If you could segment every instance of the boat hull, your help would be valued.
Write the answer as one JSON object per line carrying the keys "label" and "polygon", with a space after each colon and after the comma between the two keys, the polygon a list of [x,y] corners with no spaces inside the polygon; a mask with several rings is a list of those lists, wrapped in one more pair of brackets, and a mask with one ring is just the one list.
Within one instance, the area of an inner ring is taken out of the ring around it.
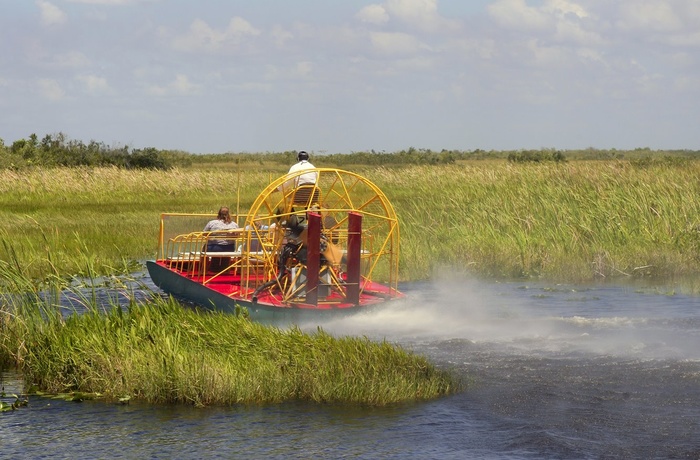
{"label": "boat hull", "polygon": [[165,292],[177,298],[210,310],[228,313],[239,313],[245,311],[251,319],[260,322],[275,324],[285,323],[296,324],[328,320],[373,310],[388,301],[363,305],[349,306],[338,308],[315,308],[311,306],[279,306],[226,295],[201,283],[191,279],[152,260],[146,263],[149,274],[154,284]]}

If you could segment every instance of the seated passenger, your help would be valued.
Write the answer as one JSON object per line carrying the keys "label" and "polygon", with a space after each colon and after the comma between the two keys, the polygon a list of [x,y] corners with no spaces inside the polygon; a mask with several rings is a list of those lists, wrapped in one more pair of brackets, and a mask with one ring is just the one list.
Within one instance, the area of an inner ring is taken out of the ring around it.
{"label": "seated passenger", "polygon": [[[238,224],[231,219],[230,212],[228,207],[221,207],[219,211],[216,219],[209,221],[203,229],[204,232],[214,232],[216,233],[211,233],[207,243],[207,251],[222,252],[235,251],[235,240],[232,238],[226,239],[224,238],[229,230],[234,230],[239,228]],[[214,236],[218,236],[222,238],[214,238]]]}

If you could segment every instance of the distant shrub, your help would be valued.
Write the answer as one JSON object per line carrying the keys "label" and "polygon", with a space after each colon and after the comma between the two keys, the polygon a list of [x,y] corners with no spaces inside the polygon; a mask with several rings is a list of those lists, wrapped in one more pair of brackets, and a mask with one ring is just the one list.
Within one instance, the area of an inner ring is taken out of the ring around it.
{"label": "distant shrub", "polygon": [[412,147],[407,150],[389,153],[385,152],[377,152],[373,150],[366,152],[354,152],[346,154],[337,154],[325,155],[321,158],[325,161],[339,166],[351,164],[372,165],[441,165],[452,164],[463,156],[455,151],[444,150],[437,152],[427,149],[417,149]]}
{"label": "distant shrub", "polygon": [[511,152],[506,159],[511,162],[564,162],[566,159],[562,152],[558,150],[541,150],[537,151],[530,150],[526,151]]}
{"label": "distant shrub", "polygon": [[28,139],[15,140],[9,148],[5,147],[3,142],[0,148],[0,167],[11,168],[19,168],[31,166],[57,167],[64,166],[114,166],[130,169],[138,168],[145,169],[170,169],[179,161],[185,162],[185,157],[177,152],[164,151],[153,148],[139,149],[130,149],[126,147],[111,147],[93,140],[86,144],[82,141],[70,140],[62,133],[47,135],[39,141],[37,134],[31,134]]}
{"label": "distant shrub", "polygon": [[643,157],[630,160],[631,165],[638,168],[644,168],[660,166],[681,167],[687,166],[692,159],[688,157],[672,156],[663,156],[659,157]]}

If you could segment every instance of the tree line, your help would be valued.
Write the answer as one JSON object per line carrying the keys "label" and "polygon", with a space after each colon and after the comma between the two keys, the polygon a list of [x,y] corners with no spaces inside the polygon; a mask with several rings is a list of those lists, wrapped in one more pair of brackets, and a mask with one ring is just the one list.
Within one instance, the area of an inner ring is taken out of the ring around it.
{"label": "tree line", "polygon": [[181,151],[161,150],[152,147],[140,149],[123,146],[111,147],[102,142],[92,140],[88,143],[78,140],[69,139],[64,133],[46,135],[40,140],[36,134],[32,134],[26,139],[18,139],[7,147],[0,138],[0,167],[18,169],[35,166],[52,167],[66,166],[70,167],[81,166],[112,166],[128,169],[169,169],[177,164],[186,165],[191,162],[189,154]]}
{"label": "tree line", "polygon": [[[288,165],[296,161],[296,151],[247,153],[195,154],[179,150],[165,150],[152,147],[142,148],[133,148],[126,146],[110,146],[94,140],[87,142],[69,139],[64,133],[46,134],[41,140],[36,134],[32,134],[26,139],[18,139],[8,146],[0,137],[0,168],[20,169],[35,166],[50,167],[69,166],[112,166],[128,169],[166,169],[190,166],[195,163],[225,163],[232,162]],[[646,147],[632,150],[602,149],[589,148],[576,150],[542,149],[496,151],[479,149],[469,150],[453,150],[443,149],[439,151],[411,147],[397,152],[373,151],[327,154],[311,152],[314,158],[326,165],[334,165],[340,167],[352,165],[378,166],[407,165],[445,165],[467,160],[500,159],[515,163],[561,162],[580,159],[597,160],[626,159],[647,161],[660,158],[700,159],[700,151],[686,150],[652,150]]]}

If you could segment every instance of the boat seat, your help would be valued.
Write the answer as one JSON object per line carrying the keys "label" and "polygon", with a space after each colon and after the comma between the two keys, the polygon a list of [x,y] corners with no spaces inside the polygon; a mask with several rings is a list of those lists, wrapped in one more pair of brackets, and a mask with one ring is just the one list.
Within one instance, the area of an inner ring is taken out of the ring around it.
{"label": "boat seat", "polygon": [[307,208],[316,203],[320,203],[320,189],[314,184],[306,184],[298,186],[294,191],[293,202],[294,205],[302,205]]}

